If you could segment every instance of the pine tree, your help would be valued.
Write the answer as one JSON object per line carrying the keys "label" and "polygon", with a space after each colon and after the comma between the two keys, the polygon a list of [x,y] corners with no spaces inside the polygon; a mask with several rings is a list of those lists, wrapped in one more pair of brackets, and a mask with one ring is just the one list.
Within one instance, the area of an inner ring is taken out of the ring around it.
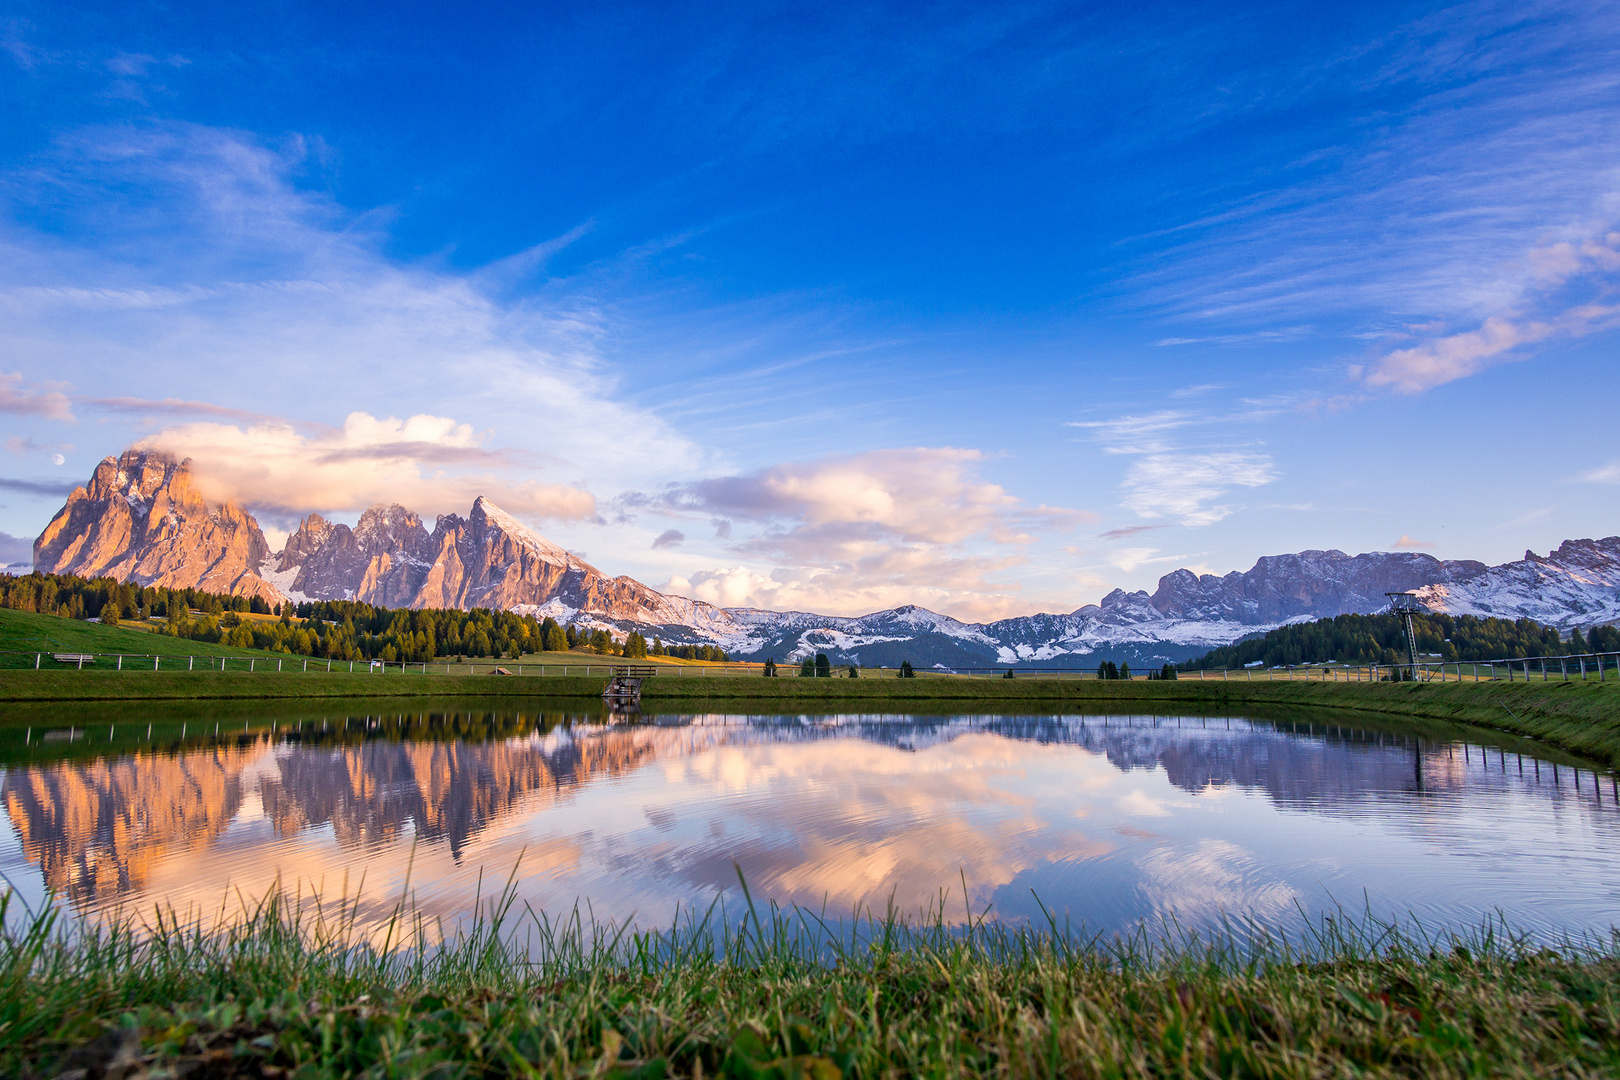
{"label": "pine tree", "polygon": [[1013,670],[1009,668],[1006,671],[1003,677],[1005,679],[1010,680],[1014,678]]}
{"label": "pine tree", "polygon": [[777,677],[777,665],[773,658],[768,658],[764,664],[763,673],[763,677]]}
{"label": "pine tree", "polygon": [[831,678],[830,660],[827,654],[818,652],[815,657],[814,663],[815,667],[815,676],[819,678]]}
{"label": "pine tree", "polygon": [[858,678],[858,672],[856,664],[850,664],[848,667],[848,677],[852,679]]}
{"label": "pine tree", "polygon": [[1122,662],[1119,669],[1118,679],[1126,680],[1131,680],[1131,674],[1128,662]]}
{"label": "pine tree", "polygon": [[816,674],[814,657],[806,656],[802,661],[799,675],[802,678],[814,678]]}
{"label": "pine tree", "polygon": [[909,660],[902,662],[899,674],[899,678],[908,679],[915,677],[915,672],[913,667]]}

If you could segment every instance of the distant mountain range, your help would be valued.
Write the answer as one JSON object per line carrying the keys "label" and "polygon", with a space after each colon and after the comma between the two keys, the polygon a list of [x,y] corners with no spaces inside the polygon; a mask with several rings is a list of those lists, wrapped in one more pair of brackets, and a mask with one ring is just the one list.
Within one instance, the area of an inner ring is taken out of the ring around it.
{"label": "distant mountain range", "polygon": [[1531,619],[1564,627],[1620,621],[1620,537],[1568,541],[1544,558],[1527,551],[1524,560],[1491,567],[1476,561],[1444,561],[1419,553],[1313,551],[1263,557],[1248,572],[1198,576],[1183,568],[1161,578],[1155,593],[1117,591],[1067,614],[1041,614],[986,623],[965,623],[912,605],[852,618],[726,607],[661,593],[628,577],[610,577],[526,527],[485,498],[477,498],[467,516],[441,515],[430,533],[416,514],[397,505],[371,507],[353,528],[309,515],[279,553],[272,553],[255,519],[236,505],[211,506],[196,492],[188,465],[152,452],[133,450],[100,463],[87,486],[76,489],[34,544],[34,569],[300,601],[354,599],[385,607],[502,608],[623,631],[633,627],[670,643],[716,643],[738,658],[791,660],[821,650],[837,661],[896,667],[903,659],[924,667],[1093,666],[1104,658],[1142,663],[1178,662],[1285,623],[1385,608],[1387,591],[1415,591],[1434,611]]}

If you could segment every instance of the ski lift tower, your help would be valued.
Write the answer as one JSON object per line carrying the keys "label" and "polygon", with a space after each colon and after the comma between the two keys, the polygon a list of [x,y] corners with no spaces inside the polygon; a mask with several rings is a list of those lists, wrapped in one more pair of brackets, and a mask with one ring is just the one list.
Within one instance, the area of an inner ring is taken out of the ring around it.
{"label": "ski lift tower", "polygon": [[1418,678],[1418,667],[1413,616],[1427,611],[1415,594],[1408,592],[1392,592],[1385,595],[1390,600],[1389,613],[1400,616],[1403,621],[1408,648],[1410,668],[1410,678],[1415,682]]}

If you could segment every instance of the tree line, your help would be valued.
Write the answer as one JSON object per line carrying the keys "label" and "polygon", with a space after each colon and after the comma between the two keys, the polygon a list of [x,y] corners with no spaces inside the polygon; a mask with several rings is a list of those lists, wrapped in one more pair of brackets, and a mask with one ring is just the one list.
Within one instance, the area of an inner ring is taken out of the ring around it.
{"label": "tree line", "polygon": [[[1256,663],[1273,667],[1308,663],[1399,664],[1407,661],[1404,623],[1399,616],[1346,614],[1311,622],[1282,626],[1254,639],[1219,648],[1181,666],[1188,670],[1234,668]],[[1418,652],[1441,662],[1477,661],[1620,651],[1620,630],[1612,626],[1594,627],[1584,633],[1578,628],[1563,636],[1557,628],[1530,620],[1429,613],[1412,617]]]}
{"label": "tree line", "polygon": [[[722,662],[730,659],[722,649],[707,645],[665,646],[656,636],[651,646],[638,630],[617,638],[607,629],[560,625],[556,620],[492,609],[389,609],[351,600],[272,604],[262,598],[224,595],[191,588],[176,589],[98,578],[36,573],[22,576],[0,575],[0,607],[78,619],[94,618],[109,626],[124,620],[163,620],[154,631],[177,638],[326,659],[422,662],[449,657],[517,658],[526,653],[580,651],[631,658],[670,656]],[[247,614],[278,615],[276,620],[249,620],[241,617]]]}

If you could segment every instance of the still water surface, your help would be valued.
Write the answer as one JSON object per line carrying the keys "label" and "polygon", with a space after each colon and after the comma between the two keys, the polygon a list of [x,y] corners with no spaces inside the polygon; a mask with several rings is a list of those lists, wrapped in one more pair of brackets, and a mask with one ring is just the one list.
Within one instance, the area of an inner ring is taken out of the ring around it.
{"label": "still water surface", "polygon": [[242,719],[167,723],[144,716],[82,728],[44,725],[0,734],[6,756],[0,795],[11,827],[0,846],[0,871],[33,904],[53,892],[60,903],[87,915],[165,905],[211,911],[279,887],[325,898],[361,897],[362,921],[382,922],[406,892],[421,912],[453,922],[508,881],[520,903],[556,914],[586,903],[595,917],[667,925],[675,911],[723,897],[737,911],[739,867],[755,896],[845,915],[859,905],[919,912],[945,897],[947,919],[974,912],[1044,924],[1041,906],[1093,931],[1120,931],[1173,914],[1186,925],[1242,914],[1283,925],[1339,905],[1434,927],[1468,928],[1495,914],[1541,936],[1604,931],[1620,920],[1620,799],[1612,778],[1544,749],[1462,728],[1347,722],[1338,717],[970,716],[646,716],[633,722],[505,711],[351,715],[317,711]]}

